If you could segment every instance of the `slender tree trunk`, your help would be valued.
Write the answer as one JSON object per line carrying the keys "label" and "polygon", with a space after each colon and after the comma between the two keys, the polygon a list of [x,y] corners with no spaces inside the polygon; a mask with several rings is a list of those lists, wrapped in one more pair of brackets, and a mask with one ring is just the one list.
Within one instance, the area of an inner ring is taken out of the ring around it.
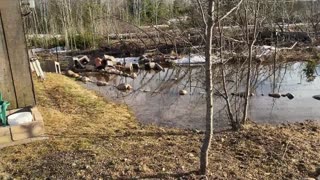
{"label": "slender tree trunk", "polygon": [[248,118],[249,99],[251,92],[251,73],[253,54],[253,47],[256,41],[257,35],[257,29],[258,15],[260,3],[258,0],[256,3],[256,8],[254,14],[254,21],[253,40],[250,40],[249,36],[250,37],[248,25],[248,18],[247,9],[245,10],[246,26],[246,33],[247,43],[249,51],[248,64],[248,70],[246,80],[246,84],[247,84],[246,88],[245,101],[244,107],[243,116],[241,124],[245,124]]}
{"label": "slender tree trunk", "polygon": [[207,174],[208,159],[208,155],[211,144],[211,142],[213,134],[213,92],[212,63],[211,59],[212,55],[212,39],[213,35],[214,17],[213,13],[214,11],[214,4],[213,0],[209,0],[208,7],[208,17],[206,31],[206,41],[205,54],[206,66],[206,86],[207,102],[206,123],[206,129],[204,141],[201,149],[200,160],[200,174],[205,175]]}

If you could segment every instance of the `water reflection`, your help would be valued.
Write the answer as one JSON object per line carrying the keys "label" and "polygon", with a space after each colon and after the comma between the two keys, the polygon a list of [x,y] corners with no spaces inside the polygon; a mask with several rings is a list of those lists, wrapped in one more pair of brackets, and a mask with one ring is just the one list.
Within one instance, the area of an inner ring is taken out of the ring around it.
{"label": "water reflection", "polygon": [[[138,77],[134,79],[112,75],[108,75],[86,74],[93,79],[109,82],[110,85],[106,87],[99,87],[94,84],[85,84],[86,87],[97,91],[111,99],[128,104],[134,111],[138,119],[143,123],[150,123],[165,126],[171,126],[183,128],[204,129],[205,111],[204,67],[200,66],[198,67],[178,67],[168,68],[161,72],[149,71],[142,71],[137,72]],[[277,123],[299,121],[307,119],[318,119],[320,116],[320,103],[312,98],[313,95],[320,94],[319,79],[315,78],[311,83],[305,75],[306,63],[285,63],[287,64],[269,65],[261,65],[257,64],[253,69],[253,73],[251,79],[253,86],[251,91],[256,95],[250,98],[251,104],[249,110],[250,118],[256,122],[267,123]],[[219,129],[228,127],[228,121],[225,102],[221,96],[224,95],[221,75],[218,67],[214,67],[214,87],[215,93],[214,112],[215,128]],[[228,94],[242,92],[246,89],[244,83],[246,72],[243,67],[236,65],[225,66]],[[243,103],[243,98],[236,96],[230,96],[231,106],[237,111],[236,116],[240,116]],[[291,93],[295,95],[293,100],[283,97],[279,99],[268,97],[268,94],[273,92],[282,93]],[[114,87],[121,83],[128,83],[133,86],[133,91],[129,92],[123,92],[119,91]],[[184,89],[190,92],[185,96],[179,96],[179,90]]]}

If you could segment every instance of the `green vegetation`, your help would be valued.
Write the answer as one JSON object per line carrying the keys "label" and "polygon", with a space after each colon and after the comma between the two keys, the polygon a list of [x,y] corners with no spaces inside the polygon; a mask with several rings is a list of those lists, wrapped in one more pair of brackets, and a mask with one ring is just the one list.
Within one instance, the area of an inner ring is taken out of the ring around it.
{"label": "green vegetation", "polygon": [[312,78],[315,74],[317,65],[316,61],[312,60],[313,61],[308,61],[305,68],[303,70],[305,74],[308,79],[312,79]]}

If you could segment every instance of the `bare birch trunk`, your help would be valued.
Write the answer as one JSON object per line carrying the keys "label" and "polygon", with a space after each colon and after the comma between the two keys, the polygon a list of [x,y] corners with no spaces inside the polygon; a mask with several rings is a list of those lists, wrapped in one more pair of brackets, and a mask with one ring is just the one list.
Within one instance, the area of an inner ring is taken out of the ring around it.
{"label": "bare birch trunk", "polygon": [[258,19],[257,19],[260,3],[258,0],[256,3],[256,7],[254,15],[254,24],[253,39],[251,42],[249,36],[250,36],[249,31],[248,24],[248,20],[247,9],[245,10],[246,26],[246,32],[247,44],[249,49],[248,66],[248,70],[246,82],[247,86],[246,87],[245,102],[244,107],[243,116],[241,124],[245,124],[248,118],[249,99],[251,92],[251,73],[253,54],[253,47],[256,41],[257,31],[257,25]]}
{"label": "bare birch trunk", "polygon": [[214,4],[213,0],[209,0],[208,7],[208,19],[206,29],[206,45],[205,49],[206,69],[206,86],[207,102],[206,123],[206,130],[203,144],[201,149],[200,160],[200,174],[205,175],[207,174],[208,159],[208,155],[211,144],[211,142],[213,134],[213,96],[212,67],[212,63],[211,59],[212,53],[212,39],[213,35],[214,17],[213,13],[214,11]]}

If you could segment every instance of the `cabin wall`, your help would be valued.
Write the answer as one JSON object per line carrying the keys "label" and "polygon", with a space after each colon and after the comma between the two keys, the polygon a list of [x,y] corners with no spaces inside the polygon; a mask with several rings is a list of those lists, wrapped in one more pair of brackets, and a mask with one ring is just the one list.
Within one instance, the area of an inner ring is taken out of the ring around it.
{"label": "cabin wall", "polygon": [[26,107],[35,105],[35,95],[34,90],[27,51],[27,49],[23,26],[20,4],[20,0],[1,0],[0,3],[0,92],[2,93],[5,100],[10,102],[9,109],[14,109]]}

